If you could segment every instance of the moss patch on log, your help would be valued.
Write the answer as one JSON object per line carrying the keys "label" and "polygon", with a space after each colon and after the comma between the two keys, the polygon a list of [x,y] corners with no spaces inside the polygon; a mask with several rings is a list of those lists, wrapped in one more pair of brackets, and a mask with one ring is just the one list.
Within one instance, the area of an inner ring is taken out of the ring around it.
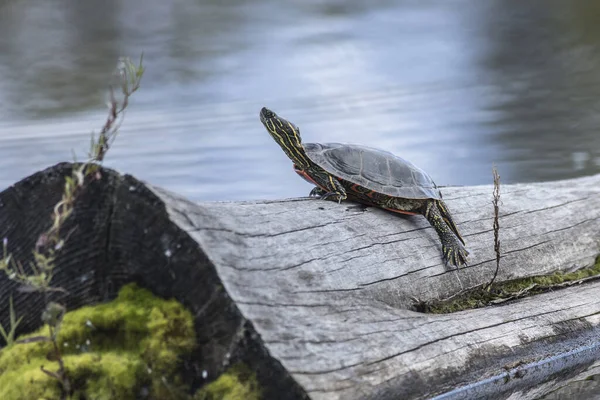
{"label": "moss patch on log", "polygon": [[[59,332],[58,341],[72,388],[72,397],[79,400],[130,399],[144,398],[165,400],[180,398],[185,389],[177,372],[180,356],[192,351],[196,344],[192,314],[175,300],[166,300],[155,297],[148,291],[131,284],[121,288],[117,299],[108,303],[85,307],[66,313]],[[60,382],[41,371],[41,367],[52,371],[57,369],[55,362],[47,359],[48,354],[52,354],[52,344],[48,342],[37,342],[12,345],[0,350],[0,399],[6,400],[29,399],[59,400],[63,394]],[[24,339],[48,334],[48,327],[43,327],[37,331],[19,338]]]}
{"label": "moss patch on log", "polygon": [[214,381],[206,385],[197,391],[193,400],[260,400],[260,392],[258,383],[255,374],[244,364],[238,363],[229,368],[226,372],[221,375]]}
{"label": "moss patch on log", "polygon": [[595,265],[572,272],[556,272],[550,275],[543,275],[517,279],[493,284],[487,289],[481,286],[461,292],[451,298],[437,301],[425,302],[415,302],[412,307],[415,311],[427,313],[442,314],[500,304],[512,300],[563,288],[591,280],[600,278],[600,257],[597,257]]}

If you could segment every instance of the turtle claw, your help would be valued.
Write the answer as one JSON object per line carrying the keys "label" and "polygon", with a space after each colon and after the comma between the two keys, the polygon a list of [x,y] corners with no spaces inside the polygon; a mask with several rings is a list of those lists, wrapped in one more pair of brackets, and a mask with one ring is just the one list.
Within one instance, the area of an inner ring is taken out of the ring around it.
{"label": "turtle claw", "polygon": [[325,200],[326,200],[332,196],[337,194],[334,192],[325,192],[320,194],[320,199]]}
{"label": "turtle claw", "polygon": [[309,194],[309,197],[319,197],[323,196],[326,192],[324,190],[317,186],[312,189]]}
{"label": "turtle claw", "polygon": [[318,197],[322,200],[326,200],[330,199],[333,200],[335,199],[339,204],[343,200],[345,200],[347,196],[346,197],[343,193],[335,192],[327,192],[321,188],[319,187],[314,187],[309,194],[309,197]]}
{"label": "turtle claw", "polygon": [[328,192],[323,194],[320,197],[320,199],[325,200],[332,199],[330,200],[337,201],[341,205],[341,201],[345,199],[347,197],[337,192]]}
{"label": "turtle claw", "polygon": [[467,266],[467,259],[469,252],[461,245],[457,243],[456,245],[450,246],[443,245],[442,249],[444,262],[447,268],[449,263],[457,268],[459,268],[464,265]]}

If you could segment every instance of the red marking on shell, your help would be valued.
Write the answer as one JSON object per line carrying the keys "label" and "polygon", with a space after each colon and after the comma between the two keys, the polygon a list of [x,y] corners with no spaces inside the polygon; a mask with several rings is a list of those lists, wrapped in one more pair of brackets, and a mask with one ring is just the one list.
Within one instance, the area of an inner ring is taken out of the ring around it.
{"label": "red marking on shell", "polygon": [[405,211],[401,210],[388,208],[383,208],[386,210],[396,213],[408,215],[418,215],[418,213]]}
{"label": "red marking on shell", "polygon": [[295,164],[294,166],[294,171],[305,180],[313,185],[321,187],[323,190],[323,188],[314,181],[306,172],[306,171],[299,169]]}

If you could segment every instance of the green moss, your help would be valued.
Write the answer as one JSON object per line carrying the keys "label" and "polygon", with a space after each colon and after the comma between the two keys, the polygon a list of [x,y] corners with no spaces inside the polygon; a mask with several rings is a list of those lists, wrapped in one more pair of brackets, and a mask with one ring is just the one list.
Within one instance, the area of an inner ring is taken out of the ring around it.
{"label": "green moss", "polygon": [[[182,383],[176,374],[179,356],[192,351],[195,346],[195,336],[192,314],[174,300],[165,300],[155,297],[151,293],[132,284],[123,287],[114,301],[99,305],[80,308],[65,315],[58,337],[58,344],[63,354],[64,363],[73,388],[73,398],[80,400],[136,399],[145,387],[155,399],[174,399],[173,389]],[[40,366],[52,371],[57,370],[57,362],[48,361],[47,355],[52,353],[52,344],[46,341],[26,344],[19,344],[0,350],[0,399],[6,400],[19,399],[60,399],[62,389],[59,382],[41,371]],[[20,339],[48,334],[47,326]]]}
{"label": "green moss", "polygon": [[238,363],[229,368],[226,372],[222,374],[219,378],[198,390],[194,396],[194,400],[260,400],[261,396],[258,383],[255,375],[248,367],[243,364]]}
{"label": "green moss", "polygon": [[594,266],[567,273],[556,272],[550,275],[536,276],[518,279],[502,282],[492,284],[489,289],[478,287],[464,292],[448,300],[437,301],[415,304],[414,306],[415,310],[422,312],[439,314],[456,312],[463,310],[483,307],[508,300],[546,292],[552,290],[567,286],[570,281],[574,283],[583,279],[595,277],[600,277],[600,257],[598,257]]}

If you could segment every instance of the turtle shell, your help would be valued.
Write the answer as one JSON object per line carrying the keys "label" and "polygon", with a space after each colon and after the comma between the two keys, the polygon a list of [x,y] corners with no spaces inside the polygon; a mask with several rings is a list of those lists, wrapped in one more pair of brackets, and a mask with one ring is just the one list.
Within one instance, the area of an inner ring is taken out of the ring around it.
{"label": "turtle shell", "polygon": [[394,197],[413,199],[441,199],[441,193],[430,176],[425,172],[410,162],[385,151],[364,146],[338,143],[307,143],[302,145],[310,159],[330,174],[378,193]]}

